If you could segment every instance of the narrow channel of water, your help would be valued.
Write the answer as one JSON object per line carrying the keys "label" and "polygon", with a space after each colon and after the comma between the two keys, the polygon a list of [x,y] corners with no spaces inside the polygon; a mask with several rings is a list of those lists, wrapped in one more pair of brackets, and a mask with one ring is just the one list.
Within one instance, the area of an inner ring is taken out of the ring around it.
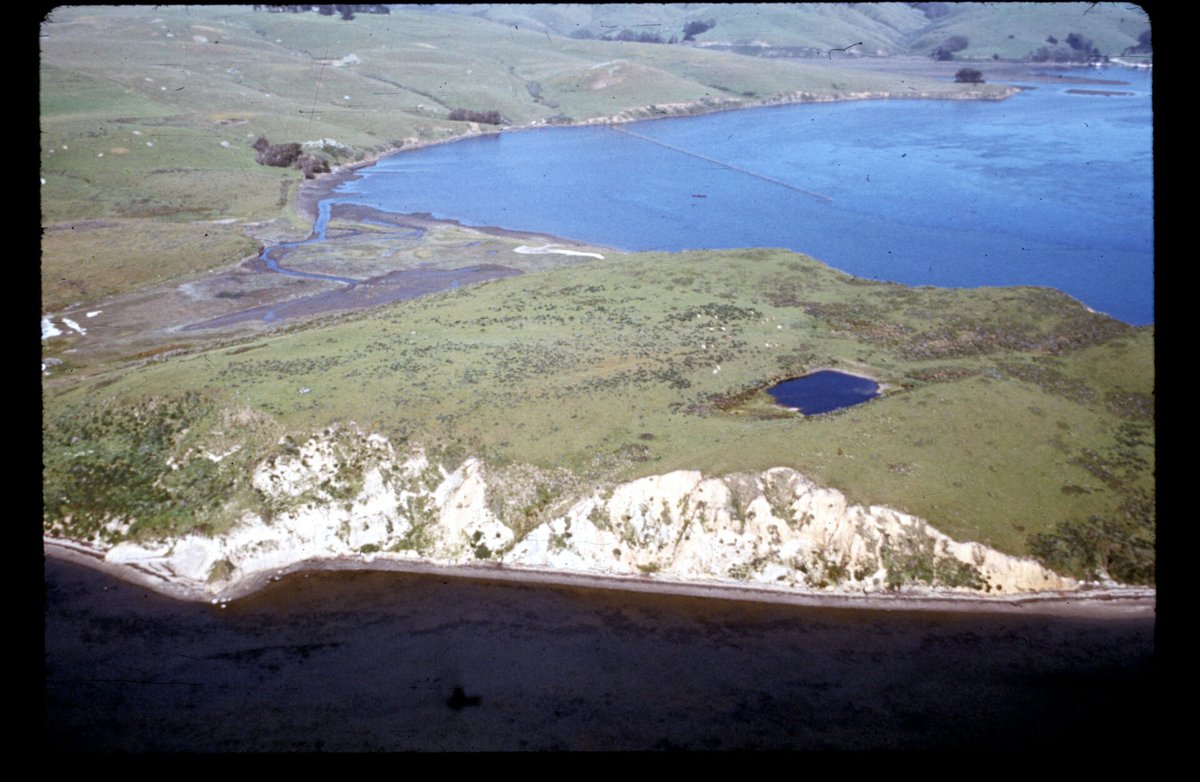
{"label": "narrow channel of water", "polygon": [[287,242],[265,247],[259,257],[270,270],[289,276],[343,283],[353,286],[362,282],[362,280],[338,276],[294,270],[279,266],[277,259],[284,256],[294,248],[317,242],[326,241],[326,232],[333,204],[338,200],[337,196],[321,200],[318,205],[318,216],[315,222],[312,234],[309,238],[298,242]]}

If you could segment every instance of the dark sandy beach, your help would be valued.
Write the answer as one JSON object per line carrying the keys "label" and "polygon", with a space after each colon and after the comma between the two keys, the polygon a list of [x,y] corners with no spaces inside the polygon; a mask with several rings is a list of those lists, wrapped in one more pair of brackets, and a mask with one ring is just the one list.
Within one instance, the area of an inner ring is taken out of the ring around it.
{"label": "dark sandy beach", "polygon": [[798,749],[1019,749],[1090,750],[1113,743],[1144,750],[1154,743],[1154,616],[1066,617],[1033,612],[889,611],[789,605],[376,572],[296,572],[224,607],[175,600],[53,558],[46,565],[46,728],[50,746],[58,750],[227,751]]}

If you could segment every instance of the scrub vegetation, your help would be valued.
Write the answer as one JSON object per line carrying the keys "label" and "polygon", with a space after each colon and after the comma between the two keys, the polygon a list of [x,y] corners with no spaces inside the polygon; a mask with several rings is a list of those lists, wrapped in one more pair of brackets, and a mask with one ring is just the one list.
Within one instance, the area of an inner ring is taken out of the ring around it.
{"label": "scrub vegetation", "polygon": [[[1070,572],[1085,574],[1119,561],[1116,549],[1133,551],[1134,566],[1119,565],[1119,572],[1147,581],[1146,542],[1153,542],[1153,328],[1123,325],[1055,291],[1031,288],[956,290],[913,288],[856,279],[789,251],[747,250],[632,255],[515,277],[341,316],[256,339],[252,352],[237,347],[180,355],[130,371],[119,369],[52,390],[47,404],[47,490],[70,496],[79,453],[113,462],[96,480],[109,481],[125,464],[180,453],[173,430],[199,438],[200,425],[165,411],[152,435],[110,434],[89,421],[153,421],[161,399],[185,399],[198,388],[222,402],[188,402],[188,415],[208,421],[222,411],[249,408],[270,422],[269,431],[307,432],[348,420],[402,443],[481,457],[492,466],[527,465],[556,472],[560,486],[613,482],[685,468],[718,474],[789,466],[846,493],[851,502],[888,505],[922,517],[956,539],[975,540],[1011,553],[1034,553]],[[882,399],[811,419],[785,413],[768,401],[766,385],[825,366],[871,375],[888,389]],[[235,497],[249,479],[245,462],[236,472],[193,468],[213,496]],[[530,529],[558,491],[499,501],[518,509],[512,523]],[[62,504],[47,506],[47,526],[73,533],[84,517]],[[181,520],[165,510],[143,521],[177,530]],[[151,499],[169,510],[174,484],[166,483]]]}

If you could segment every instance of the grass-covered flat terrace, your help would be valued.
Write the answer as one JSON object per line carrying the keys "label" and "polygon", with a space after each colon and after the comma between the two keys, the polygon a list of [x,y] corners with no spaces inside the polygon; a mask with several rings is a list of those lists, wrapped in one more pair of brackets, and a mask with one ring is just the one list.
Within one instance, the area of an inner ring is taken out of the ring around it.
{"label": "grass-covered flat terrace", "polygon": [[[1047,289],[932,290],[859,280],[787,251],[747,250],[630,255],[523,275],[382,308],[335,316],[282,333],[181,355],[131,371],[117,370],[51,393],[47,414],[49,479],[71,469],[71,410],[110,411],[114,421],[149,398],[171,400],[201,392],[214,415],[254,415],[264,432],[307,432],[348,420],[400,442],[428,447],[450,462],[474,454],[497,466],[524,464],[569,473],[588,483],[618,481],[685,468],[716,474],[789,466],[845,492],[853,502],[888,505],[923,517],[948,534],[1016,553],[1053,549],[1036,535],[1104,519],[1120,528],[1103,533],[1133,547],[1153,540],[1153,330],[1120,323]],[[822,367],[840,368],[877,379],[888,391],[874,402],[823,416],[801,418],[772,405],[764,389],[770,382]],[[222,461],[220,484],[201,475],[188,490],[238,497],[239,471]],[[245,469],[276,446],[265,434],[238,456]],[[122,452],[137,440],[110,441],[103,423],[82,437]],[[206,428],[196,422],[161,446],[172,454]],[[213,518],[195,520],[219,527],[235,508],[214,504]],[[1070,538],[1057,566],[1079,568]]]}

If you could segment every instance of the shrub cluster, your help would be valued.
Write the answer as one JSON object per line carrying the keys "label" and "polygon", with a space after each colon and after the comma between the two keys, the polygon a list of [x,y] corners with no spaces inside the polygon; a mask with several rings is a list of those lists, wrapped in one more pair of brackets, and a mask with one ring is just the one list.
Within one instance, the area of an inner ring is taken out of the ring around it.
{"label": "shrub cluster", "polygon": [[502,124],[502,118],[500,112],[494,110],[483,112],[470,110],[463,108],[456,108],[450,112],[449,119],[453,121],[466,121],[487,124],[498,125]]}
{"label": "shrub cluster", "polygon": [[312,179],[318,173],[328,173],[330,169],[328,162],[324,159],[318,156],[310,154],[300,156],[296,161],[295,167],[302,171],[307,179]]}
{"label": "shrub cluster", "polygon": [[[716,26],[716,22],[713,18],[707,20],[694,20],[686,23],[683,28],[681,39],[679,35],[672,34],[669,38],[664,38],[661,32],[641,30],[637,31],[627,28],[623,28],[615,32],[609,32],[599,36],[598,40],[645,43],[668,44],[676,44],[681,42],[693,42],[697,36]],[[570,33],[569,37],[577,39],[593,39],[597,37],[594,33],[586,28],[580,28]]]}
{"label": "shrub cluster", "polygon": [[1090,516],[1086,519],[1071,519],[1060,522],[1050,531],[1030,536],[1028,543],[1031,553],[1041,561],[1054,569],[1088,579],[1096,579],[1106,575],[1123,583],[1154,585],[1156,573],[1154,496],[1144,490],[1131,494],[1116,514]]}
{"label": "shrub cluster", "polygon": [[[1030,55],[1030,59],[1035,62],[1089,62],[1095,59],[1103,59],[1103,56],[1091,40],[1078,33],[1069,33],[1065,40],[1066,46],[1058,46],[1058,39],[1050,35],[1046,40],[1052,47],[1041,47]],[[1148,33],[1143,33],[1146,37],[1145,44],[1148,48],[1149,40]],[[1139,37],[1140,46],[1143,39]]]}
{"label": "shrub cluster", "polygon": [[693,41],[696,36],[716,26],[716,22],[712,19],[706,20],[695,20],[687,23],[684,28],[684,41]]}
{"label": "shrub cluster", "polygon": [[931,56],[938,60],[952,60],[955,52],[965,50],[969,44],[967,36],[955,35],[950,37],[940,46],[931,52]]}
{"label": "shrub cluster", "polygon": [[302,154],[302,145],[294,142],[281,144],[271,144],[266,137],[260,135],[252,145],[256,153],[255,158],[258,163],[262,165],[287,168],[294,167],[301,170],[309,180],[317,173],[324,173],[330,170],[328,163],[324,158],[310,154]]}
{"label": "shrub cluster", "polygon": [[276,144],[272,145],[265,136],[260,135],[252,145],[256,152],[255,161],[262,165],[278,167],[289,167],[299,158],[302,148],[299,143]]}

